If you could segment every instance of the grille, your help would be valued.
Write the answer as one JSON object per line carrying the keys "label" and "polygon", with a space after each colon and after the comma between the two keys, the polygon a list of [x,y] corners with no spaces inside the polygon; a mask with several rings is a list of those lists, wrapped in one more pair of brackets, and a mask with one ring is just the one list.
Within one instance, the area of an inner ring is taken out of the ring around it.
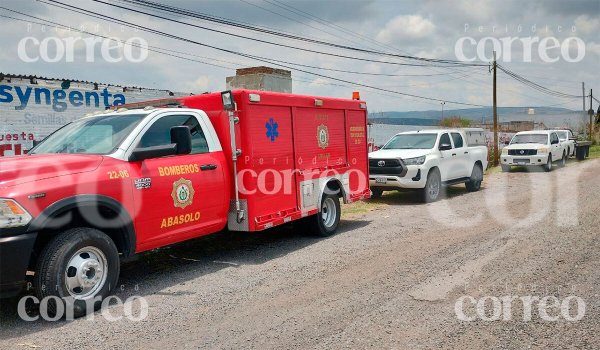
{"label": "grille", "polygon": [[509,155],[520,156],[526,155],[529,156],[537,155],[537,150],[531,149],[524,149],[520,150],[509,150],[508,153]]}
{"label": "grille", "polygon": [[394,167],[399,166],[401,165],[399,160],[395,159],[369,159],[369,163],[371,167],[379,167],[379,162],[381,161],[385,162],[385,167]]}
{"label": "grille", "polygon": [[[401,175],[403,171],[403,168],[399,160],[395,159],[369,159],[370,170],[369,170],[370,174],[385,175]],[[380,162],[384,162],[384,165],[382,166],[379,165]]]}

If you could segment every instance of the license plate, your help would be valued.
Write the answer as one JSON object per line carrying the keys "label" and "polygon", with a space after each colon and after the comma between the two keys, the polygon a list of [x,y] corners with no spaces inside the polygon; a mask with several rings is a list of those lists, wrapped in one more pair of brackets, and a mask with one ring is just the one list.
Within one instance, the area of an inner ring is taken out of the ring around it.
{"label": "license plate", "polygon": [[529,160],[525,159],[515,159],[515,163],[521,165],[529,164],[530,163]]}
{"label": "license plate", "polygon": [[386,184],[387,182],[387,178],[377,178],[376,177],[375,182],[381,184]]}

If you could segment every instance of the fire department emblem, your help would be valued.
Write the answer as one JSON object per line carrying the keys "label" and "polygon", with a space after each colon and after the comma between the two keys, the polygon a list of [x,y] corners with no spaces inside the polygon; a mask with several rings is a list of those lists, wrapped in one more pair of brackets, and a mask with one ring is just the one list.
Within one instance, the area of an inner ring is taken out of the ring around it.
{"label": "fire department emblem", "polygon": [[179,180],[173,183],[172,197],[174,201],[174,206],[178,207],[183,209],[192,203],[195,192],[192,185],[192,181],[181,178]]}
{"label": "fire department emblem", "polygon": [[321,124],[317,129],[317,138],[319,146],[320,147],[324,149],[328,147],[329,143],[329,134],[327,126],[323,124]]}

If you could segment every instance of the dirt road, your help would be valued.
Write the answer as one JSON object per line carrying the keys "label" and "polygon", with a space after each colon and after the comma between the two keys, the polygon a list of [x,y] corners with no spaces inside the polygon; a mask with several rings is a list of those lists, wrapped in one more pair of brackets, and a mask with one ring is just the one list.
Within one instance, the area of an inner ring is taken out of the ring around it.
{"label": "dirt road", "polygon": [[[600,159],[583,163],[572,163],[551,173],[531,172],[498,173],[487,176],[483,190],[477,193],[467,193],[462,185],[451,188],[446,199],[432,204],[418,204],[416,196],[410,193],[384,196],[374,211],[344,218],[339,234],[327,239],[310,238],[288,227],[258,234],[223,233],[141,256],[123,267],[121,274],[123,291],[117,294],[122,299],[135,295],[143,295],[149,306],[147,318],[137,323],[126,319],[110,322],[97,313],[94,321],[83,319],[70,322],[22,321],[17,315],[16,300],[3,300],[1,310],[0,349],[25,349],[37,346],[44,349],[73,348],[124,349],[225,348],[377,348],[453,348],[470,349],[493,348],[600,348],[600,197]],[[545,299],[547,315],[540,311],[539,302],[528,309],[522,299],[528,296]],[[124,314],[123,306],[110,306],[111,315]]]}

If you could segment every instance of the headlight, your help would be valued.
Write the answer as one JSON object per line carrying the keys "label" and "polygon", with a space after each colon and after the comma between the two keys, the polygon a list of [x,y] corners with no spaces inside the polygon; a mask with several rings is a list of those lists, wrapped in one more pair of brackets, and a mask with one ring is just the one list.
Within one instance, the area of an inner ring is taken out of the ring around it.
{"label": "headlight", "polygon": [[9,228],[23,226],[27,225],[32,219],[31,215],[22,207],[15,201],[10,199],[0,199],[0,228]]}
{"label": "headlight", "polygon": [[426,158],[426,156],[420,156],[422,157],[417,157],[413,158],[403,159],[405,165],[421,165],[425,162]]}
{"label": "headlight", "polygon": [[538,154],[544,154],[549,153],[549,148],[547,147],[540,147],[542,148],[538,148]]}
{"label": "headlight", "polygon": [[507,148],[503,148],[502,151],[502,153],[500,154],[504,155],[508,155],[508,150]]}

